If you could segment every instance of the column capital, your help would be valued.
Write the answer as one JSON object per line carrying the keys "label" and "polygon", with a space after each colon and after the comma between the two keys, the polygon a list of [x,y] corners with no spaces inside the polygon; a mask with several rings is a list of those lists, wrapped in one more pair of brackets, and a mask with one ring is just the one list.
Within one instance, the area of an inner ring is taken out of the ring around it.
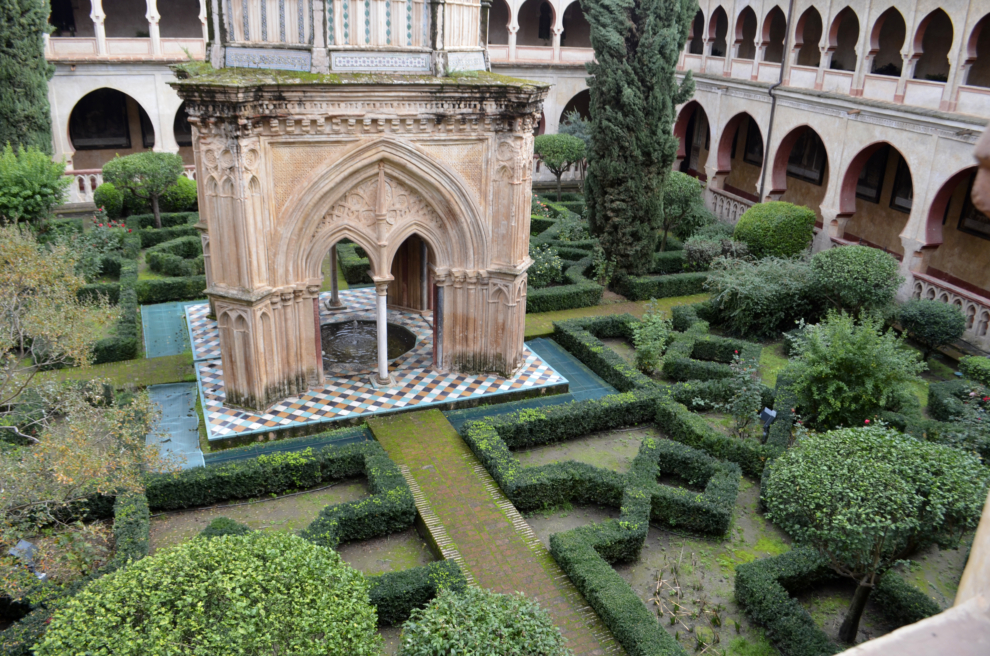
{"label": "column capital", "polygon": [[376,282],[375,285],[376,294],[379,296],[387,296],[388,292],[389,282]]}
{"label": "column capital", "polygon": [[157,0],[146,0],[147,11],[145,17],[149,23],[159,23],[161,16],[157,8]]}
{"label": "column capital", "polygon": [[103,23],[106,17],[105,13],[102,6],[102,0],[91,0],[91,7],[90,18],[96,23]]}

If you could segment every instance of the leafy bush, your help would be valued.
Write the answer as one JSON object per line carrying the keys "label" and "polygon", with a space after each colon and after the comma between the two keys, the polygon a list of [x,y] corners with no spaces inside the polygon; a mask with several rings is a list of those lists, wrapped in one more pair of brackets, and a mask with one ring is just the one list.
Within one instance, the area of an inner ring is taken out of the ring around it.
{"label": "leafy bush", "polygon": [[[39,656],[109,650],[116,654],[150,656],[173,653],[175,645],[195,645],[200,652],[214,654],[270,653],[359,655],[378,656],[382,639],[376,634],[376,614],[368,601],[368,583],[364,576],[341,560],[339,554],[283,532],[253,532],[240,536],[226,536],[208,540],[193,540],[142,560],[94,582],[58,610],[36,650]],[[165,615],[168,622],[155,621]]]}
{"label": "leafy bush", "polygon": [[399,654],[403,656],[432,656],[449,653],[500,656],[568,656],[572,653],[564,647],[564,639],[546,612],[522,594],[504,595],[476,587],[469,587],[460,593],[445,589],[424,608],[415,610],[403,628]]}
{"label": "leafy bush", "polygon": [[180,212],[195,211],[198,205],[197,196],[197,183],[184,175],[180,175],[174,184],[166,189],[160,200],[162,212]]}
{"label": "leafy bush", "polygon": [[893,570],[889,570],[880,579],[871,596],[874,603],[891,623],[900,626],[917,622],[941,612],[942,608],[922,591],[908,583]]}
{"label": "leafy bush", "polygon": [[762,406],[763,396],[763,390],[758,378],[758,371],[757,362],[752,360],[744,360],[739,354],[735,354],[734,359],[730,367],[732,374],[729,379],[733,392],[732,397],[719,407],[724,410],[734,418],[736,431],[741,436],[745,436],[749,428],[756,420]]}
{"label": "leafy bush", "polygon": [[918,375],[926,368],[915,351],[905,348],[903,338],[899,338],[893,330],[883,331],[883,320],[867,315],[858,322],[846,314],[832,311],[822,323],[807,330],[805,338],[794,345],[796,352],[783,374],[790,379],[802,413],[823,429],[844,425],[859,425],[881,410],[893,409],[900,393],[904,388],[918,381]]}
{"label": "leafy bush", "polygon": [[180,277],[200,275],[204,274],[205,265],[201,238],[197,236],[189,236],[163,242],[147,250],[145,256],[146,263],[152,271],[169,276]]}
{"label": "leafy bush", "polygon": [[834,307],[856,314],[872,311],[883,311],[891,305],[903,278],[898,275],[899,263],[892,255],[866,246],[853,245],[832,248],[818,253],[811,260],[811,282]]}
{"label": "leafy bush", "polygon": [[528,289],[527,295],[526,313],[534,313],[556,311],[567,309],[588,307],[596,305],[600,302],[604,290],[603,286],[585,277],[584,273],[591,265],[590,258],[585,258],[565,269],[563,284],[539,289]]}
{"label": "leafy bush", "polygon": [[139,280],[135,286],[138,301],[142,304],[152,304],[173,301],[191,300],[203,298],[206,287],[205,275]]}
{"label": "leafy bush", "polygon": [[550,286],[560,282],[563,277],[563,261],[559,256],[555,248],[548,245],[530,247],[530,257],[534,260],[527,272],[529,285],[537,289]]}
{"label": "leafy bush", "polygon": [[661,368],[663,352],[673,332],[671,320],[664,317],[654,301],[648,305],[647,310],[643,318],[633,329],[633,340],[636,350],[636,364],[640,371],[649,374]]}
{"label": "leafy bush", "polygon": [[407,620],[414,609],[422,608],[442,590],[446,589],[456,592],[464,591],[468,583],[456,562],[452,560],[444,560],[405,570],[386,573],[380,576],[370,577],[371,587],[368,595],[372,604],[377,608],[379,626],[398,626]]}
{"label": "leafy bush", "polygon": [[[191,226],[198,222],[199,218],[199,212],[175,212],[165,213],[163,212],[160,217],[163,229],[170,228]],[[154,214],[135,214],[130,216],[126,219],[127,227],[135,229],[153,229],[155,225]]]}
{"label": "leafy bush", "polygon": [[152,212],[155,217],[155,226],[161,228],[160,216],[162,209],[161,197],[176,184],[183,171],[183,163],[181,157],[176,154],[163,152],[145,151],[123,157],[117,156],[103,166],[103,179],[118,188],[150,203]]}
{"label": "leafy bush", "polygon": [[544,165],[556,178],[556,201],[561,202],[561,176],[573,166],[585,158],[586,154],[585,142],[580,138],[567,134],[560,133],[556,134],[542,134],[537,136],[534,141],[534,153]]}
{"label": "leafy bush", "polygon": [[990,386],[990,358],[982,356],[963,356],[959,362],[959,369],[965,376],[986,386]]}
{"label": "leafy bush", "polygon": [[687,239],[685,243],[686,269],[693,271],[707,271],[715,259],[721,257],[735,259],[746,258],[749,254],[748,246],[744,243],[726,238],[716,239],[696,235]]}
{"label": "leafy bush", "polygon": [[818,315],[818,304],[813,290],[810,266],[806,260],[769,257],[755,262],[745,260],[722,258],[714,261],[704,288],[712,294],[711,306],[715,309],[718,323],[736,334],[769,337],[792,327],[797,319],[815,320]]}
{"label": "leafy bush", "polygon": [[668,234],[672,233],[684,238],[701,228],[715,222],[715,217],[706,207],[703,200],[704,184],[698,179],[678,171],[672,171],[664,182],[662,214],[659,227],[663,232],[659,247],[659,251],[665,251]]}
{"label": "leafy bush", "polygon": [[755,204],[742,215],[736,225],[733,235],[734,239],[746,243],[754,256],[758,258],[773,256],[787,258],[800,254],[808,248],[813,238],[813,230],[816,220],[815,214],[810,208],[779,201],[774,201]]}
{"label": "leafy bush", "polygon": [[22,145],[15,151],[8,142],[0,156],[0,223],[25,221],[34,222],[45,220],[51,216],[55,208],[63,203],[66,191],[72,180],[64,176],[65,163],[53,162],[51,156],[32,146],[25,149]]}
{"label": "leafy bush", "polygon": [[123,194],[116,189],[113,184],[105,182],[98,186],[94,192],[94,202],[97,208],[102,208],[106,213],[108,218],[114,220],[120,218],[123,212],[124,202]]}
{"label": "leafy bush", "polygon": [[949,304],[927,299],[913,299],[901,306],[899,318],[901,326],[925,347],[923,359],[927,360],[938,348],[949,344],[962,337],[966,327],[966,319],[958,307]]}
{"label": "leafy bush", "polygon": [[[702,293],[707,276],[705,273],[679,273],[681,274],[635,276],[622,274],[616,277],[614,287],[616,291],[631,300],[646,300],[690,295]],[[668,249],[671,247],[668,241]]]}
{"label": "leafy bush", "polygon": [[201,531],[197,537],[208,539],[228,535],[244,535],[252,530],[245,525],[226,517],[218,517],[211,522],[206,528]]}

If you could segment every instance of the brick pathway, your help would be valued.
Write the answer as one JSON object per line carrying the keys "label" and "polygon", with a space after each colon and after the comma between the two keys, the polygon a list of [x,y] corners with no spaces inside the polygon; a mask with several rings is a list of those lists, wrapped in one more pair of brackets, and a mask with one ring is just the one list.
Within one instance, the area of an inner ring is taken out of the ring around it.
{"label": "brick pathway", "polygon": [[441,412],[429,410],[368,420],[368,425],[394,461],[407,467],[462,558],[462,563],[480,586],[502,593],[522,592],[549,612],[567,640],[568,647],[578,656],[623,653],[604,625],[545,549]]}

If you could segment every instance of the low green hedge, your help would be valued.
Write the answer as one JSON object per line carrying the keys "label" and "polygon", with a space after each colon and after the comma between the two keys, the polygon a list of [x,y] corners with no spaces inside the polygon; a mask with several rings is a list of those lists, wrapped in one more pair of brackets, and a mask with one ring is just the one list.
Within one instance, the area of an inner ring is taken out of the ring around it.
{"label": "low green hedge", "polygon": [[[199,212],[180,212],[166,213],[164,212],[160,214],[162,228],[170,228],[194,224],[199,221]],[[136,214],[131,216],[126,219],[126,224],[128,228],[135,229],[155,229],[154,214],[148,213],[146,214]]]}
{"label": "low green hedge", "polygon": [[661,485],[654,487],[651,494],[651,508],[650,519],[652,524],[659,523],[708,535],[723,536],[730,527],[742,472],[737,464],[718,460],[697,449],[675,441],[648,439],[643,442],[639,455],[655,466],[657,473],[677,474],[693,485],[704,486],[704,491],[701,495],[684,488]]}
{"label": "low green hedge", "polygon": [[743,360],[759,362],[763,347],[757,344],[743,340],[707,335],[707,322],[696,322],[687,331],[675,334],[674,340],[667,348],[662,370],[667,378],[677,381],[696,380],[711,380],[731,377],[732,372],[729,366],[737,352]]}
{"label": "low green hedge", "polygon": [[929,384],[928,407],[929,415],[937,420],[946,422],[954,420],[960,417],[964,414],[965,407],[961,399],[973,385],[971,381],[958,379],[936,383]]}
{"label": "low green hedge", "polygon": [[535,215],[531,215],[531,220],[530,235],[535,236],[539,235],[556,224],[558,220]]}
{"label": "low green hedge", "polygon": [[617,276],[614,285],[615,291],[629,299],[636,301],[699,294],[704,292],[704,284],[709,274],[702,272],[693,272],[664,275],[633,276],[625,275]]}
{"label": "low green hedge", "polygon": [[151,270],[164,275],[176,277],[183,277],[203,275],[205,271],[202,243],[200,237],[196,236],[182,237],[161,243],[147,250],[145,254],[145,260]]}
{"label": "low green hedge", "polygon": [[655,253],[653,259],[653,263],[649,271],[652,274],[666,274],[681,273],[685,271],[687,264],[686,252],[682,250],[676,251],[666,251]]}
{"label": "low green hedge", "polygon": [[564,273],[568,284],[538,289],[527,289],[527,313],[536,313],[594,306],[600,302],[604,288],[593,281],[584,276],[584,272],[591,264],[590,258],[585,258],[566,268]]}
{"label": "low green hedge", "polygon": [[628,314],[622,314],[554,322],[554,340],[584,363],[608,383],[622,393],[633,389],[656,387],[657,383],[642,373],[601,342],[601,338],[624,338],[631,341],[633,336],[632,328],[639,320]]}
{"label": "low green hedge", "polygon": [[142,304],[150,304],[199,299],[205,296],[206,280],[204,275],[141,280],[137,282],[135,289],[138,301]]}
{"label": "low green hedge", "polygon": [[[675,331],[684,332],[691,328],[694,324],[710,323],[714,317],[714,312],[708,300],[703,302],[686,305],[674,306],[671,310],[672,323]],[[707,328],[703,328],[702,331],[707,333]]]}
{"label": "low green hedge", "polygon": [[414,568],[370,577],[370,586],[369,595],[370,601],[377,609],[379,626],[399,626],[407,620],[414,609],[423,607],[438,594],[441,589],[449,589],[460,592],[466,589],[467,581],[456,562],[445,560]]}
{"label": "low green hedge", "polygon": [[[731,381],[724,379],[713,379],[711,380],[695,380],[676,383],[671,387],[673,399],[693,411],[700,411],[709,410],[716,404],[724,404],[729,402],[735,394],[735,388]],[[773,407],[775,398],[775,390],[770,388],[765,385],[761,385],[761,402],[764,407]]]}
{"label": "low green hedge", "polygon": [[77,298],[81,301],[88,302],[94,302],[103,297],[107,298],[110,303],[114,305],[119,304],[120,292],[120,283],[94,283],[85,285],[77,291]]}
{"label": "low green hedge", "polygon": [[888,571],[882,576],[871,594],[870,598],[891,624],[902,626],[917,622],[942,612],[940,605],[920,590],[907,582],[894,571]]}
{"label": "low green hedge", "polygon": [[337,243],[337,250],[338,263],[345,279],[349,285],[366,284],[371,284],[372,281],[369,275],[370,266],[370,260],[363,255],[363,250],[359,255],[357,245],[352,243]]}
{"label": "low green hedge", "polygon": [[119,284],[118,303],[121,315],[114,329],[114,335],[98,341],[93,347],[93,364],[98,364],[130,360],[137,357],[140,345],[137,325],[139,308],[136,290],[138,265],[136,259],[127,259],[122,262]]}
{"label": "low green hedge", "polygon": [[164,242],[183,237],[198,236],[199,232],[192,223],[187,225],[179,225],[172,227],[164,227],[160,229],[149,228],[138,231],[140,239],[141,248],[149,248]]}
{"label": "low green hedge", "polygon": [[816,551],[808,548],[796,548],[788,553],[743,564],[736,567],[735,598],[751,620],[765,628],[769,639],[784,653],[790,656],[820,656],[834,654],[840,651],[816,624],[808,612],[790,593],[832,580],[836,577],[827,560]]}
{"label": "low green hedge", "polygon": [[111,565],[115,569],[134,561],[140,560],[149,554],[150,542],[150,514],[148,501],[146,495],[142,494],[119,495],[114,502],[114,555]]}

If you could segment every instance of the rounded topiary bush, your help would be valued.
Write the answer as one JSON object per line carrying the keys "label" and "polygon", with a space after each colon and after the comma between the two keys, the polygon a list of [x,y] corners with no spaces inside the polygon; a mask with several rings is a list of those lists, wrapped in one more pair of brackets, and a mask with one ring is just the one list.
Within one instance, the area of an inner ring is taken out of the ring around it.
{"label": "rounded topiary bush", "polygon": [[808,248],[813,238],[813,228],[816,221],[816,215],[810,208],[779,201],[773,201],[756,204],[744,213],[736,225],[733,235],[734,239],[746,243],[753,255],[759,258],[771,256],[784,257],[791,257],[800,253]]}
{"label": "rounded topiary bush", "polygon": [[46,633],[36,647],[36,656],[91,653],[121,656],[155,656],[167,654],[209,654],[213,656],[251,654],[379,656],[382,641],[376,630],[377,614],[369,602],[367,578],[343,562],[337,553],[284,532],[251,532],[244,535],[193,540],[144,559],[97,580],[70,599],[56,612]]}
{"label": "rounded topiary bush", "polygon": [[838,308],[853,312],[881,310],[892,303],[898,288],[903,280],[898,274],[899,263],[894,257],[883,251],[865,246],[852,245],[832,248],[818,253],[812,258],[812,280],[814,287]]}
{"label": "rounded topiary bush", "polygon": [[114,185],[110,183],[103,183],[97,187],[94,193],[94,202],[97,208],[103,207],[109,219],[116,219],[120,217],[123,211],[124,203],[124,197],[122,193],[116,189]]}
{"label": "rounded topiary bush", "polygon": [[965,356],[959,360],[959,369],[966,377],[976,381],[984,385],[990,386],[990,358],[982,356]]}
{"label": "rounded topiary bush", "polygon": [[178,212],[191,211],[197,209],[197,186],[195,182],[184,175],[181,175],[173,186],[172,184],[162,197],[160,202],[162,211],[167,212]]}
{"label": "rounded topiary bush", "polygon": [[198,537],[203,538],[211,538],[220,537],[226,535],[243,535],[250,532],[251,528],[226,517],[220,517],[215,519],[204,529],[199,533]]}
{"label": "rounded topiary bush", "polygon": [[958,307],[949,304],[927,299],[914,299],[901,306],[899,317],[901,326],[911,334],[925,349],[923,358],[927,359],[937,348],[950,344],[963,336],[967,321]]}
{"label": "rounded topiary bush", "polygon": [[410,618],[403,627],[399,655],[404,656],[431,656],[443,654],[455,654],[471,656],[570,656],[571,652],[564,647],[564,640],[547,613],[534,602],[521,594],[503,595],[471,586],[461,594],[445,589],[424,608],[414,610]]}

